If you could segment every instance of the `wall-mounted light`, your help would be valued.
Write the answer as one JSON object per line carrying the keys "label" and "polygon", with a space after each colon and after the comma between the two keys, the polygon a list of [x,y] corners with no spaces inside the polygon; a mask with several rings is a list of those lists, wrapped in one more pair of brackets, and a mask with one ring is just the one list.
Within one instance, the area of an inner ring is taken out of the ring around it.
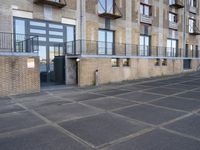
{"label": "wall-mounted light", "polygon": [[81,60],[78,58],[77,57],[76,62],[79,62]]}

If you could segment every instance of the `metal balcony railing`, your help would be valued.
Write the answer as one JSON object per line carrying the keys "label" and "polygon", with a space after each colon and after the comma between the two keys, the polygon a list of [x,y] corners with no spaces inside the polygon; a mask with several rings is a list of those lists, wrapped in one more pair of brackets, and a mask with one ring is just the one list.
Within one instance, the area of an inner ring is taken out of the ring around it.
{"label": "metal balcony railing", "polygon": [[152,24],[152,16],[148,16],[143,14],[140,14],[140,22],[148,24]]}
{"label": "metal balcony railing", "polygon": [[66,5],[66,0],[34,0],[34,3],[37,4],[45,4],[53,6],[60,8],[67,6]]}
{"label": "metal balcony railing", "polygon": [[184,8],[184,4],[182,0],[169,0],[169,6],[173,8],[180,9],[180,8]]}
{"label": "metal balcony railing", "polygon": [[74,56],[83,55],[95,55],[102,56],[126,56],[147,57],[199,57],[199,50],[195,50],[195,52],[189,52],[186,56],[183,49],[179,48],[162,47],[156,46],[152,46],[138,45],[130,44],[116,43],[99,41],[79,40],[75,41],[74,41],[62,43],[55,45],[55,55],[59,56],[62,55]]}
{"label": "metal balcony railing", "polygon": [[169,27],[170,29],[174,29],[177,30],[178,28],[178,23],[176,22],[169,21]]}
{"label": "metal balcony railing", "polygon": [[101,1],[102,0],[98,0],[98,15],[101,17],[109,19],[117,19],[122,17],[122,14],[120,10],[115,1],[116,0],[113,0],[113,4],[110,6],[108,6],[107,0]]}
{"label": "metal balcony railing", "polygon": [[38,36],[33,36],[25,35],[21,34],[9,33],[0,32],[0,52],[15,52],[32,53],[37,53],[39,48]]}
{"label": "metal balcony railing", "polygon": [[188,24],[188,29],[190,34],[193,35],[200,35],[200,30],[195,23],[193,26],[189,26]]}

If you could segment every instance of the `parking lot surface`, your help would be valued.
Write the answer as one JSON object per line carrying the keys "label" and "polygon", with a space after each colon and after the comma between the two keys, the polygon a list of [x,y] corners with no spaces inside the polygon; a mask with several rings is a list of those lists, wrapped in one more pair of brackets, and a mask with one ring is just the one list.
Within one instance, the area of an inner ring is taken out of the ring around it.
{"label": "parking lot surface", "polygon": [[200,73],[196,72],[173,76],[134,81],[130,81],[96,87],[79,88],[77,87],[70,88],[42,90],[40,93],[7,97],[0,97],[0,150],[200,150]]}

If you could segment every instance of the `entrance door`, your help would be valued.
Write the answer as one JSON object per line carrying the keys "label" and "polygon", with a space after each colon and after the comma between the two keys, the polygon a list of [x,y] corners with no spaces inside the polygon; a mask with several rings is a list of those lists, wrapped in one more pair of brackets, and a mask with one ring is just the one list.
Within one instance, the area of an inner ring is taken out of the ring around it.
{"label": "entrance door", "polygon": [[[59,54],[57,49],[55,49],[55,45],[57,45],[66,41],[69,42],[74,43],[75,37],[75,26],[52,22],[41,20],[35,20],[20,18],[14,17],[14,29],[15,33],[24,34],[32,36],[36,36],[35,35],[39,36],[39,46],[40,66],[40,73],[41,83],[47,85],[55,84],[59,84],[62,82],[58,82],[55,78],[56,74],[56,67],[64,69],[65,68],[63,66],[59,67],[59,65],[55,65],[55,57],[58,56],[64,56],[63,50],[63,46],[59,48]],[[71,52],[72,54],[72,50],[68,50]],[[65,72],[64,70],[62,71]]]}

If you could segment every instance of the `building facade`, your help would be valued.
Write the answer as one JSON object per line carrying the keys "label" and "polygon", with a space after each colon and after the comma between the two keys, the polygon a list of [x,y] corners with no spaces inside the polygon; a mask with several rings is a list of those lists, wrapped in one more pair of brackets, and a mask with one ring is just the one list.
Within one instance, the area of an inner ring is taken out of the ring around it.
{"label": "building facade", "polygon": [[[8,0],[6,1],[0,0],[0,31],[2,35],[0,38],[0,51],[9,51],[9,46],[5,48],[3,38],[5,39],[5,33],[13,33],[15,38],[10,42],[14,51],[12,57],[15,52],[19,52],[19,48],[25,48],[24,54],[27,58],[35,57],[35,67],[39,74],[33,77],[34,83],[39,81],[42,85],[63,84],[77,84],[81,86],[92,85],[98,81],[99,84],[159,76],[176,74],[181,73],[187,70],[192,71],[197,70],[200,63],[200,37],[200,23],[200,2],[196,0]],[[37,42],[28,40],[18,40],[19,34],[29,39],[37,36]],[[28,54],[30,47],[32,43],[32,51]],[[35,56],[36,50],[39,57]],[[2,58],[6,53],[1,53]],[[34,53],[34,56],[30,55]]]}

